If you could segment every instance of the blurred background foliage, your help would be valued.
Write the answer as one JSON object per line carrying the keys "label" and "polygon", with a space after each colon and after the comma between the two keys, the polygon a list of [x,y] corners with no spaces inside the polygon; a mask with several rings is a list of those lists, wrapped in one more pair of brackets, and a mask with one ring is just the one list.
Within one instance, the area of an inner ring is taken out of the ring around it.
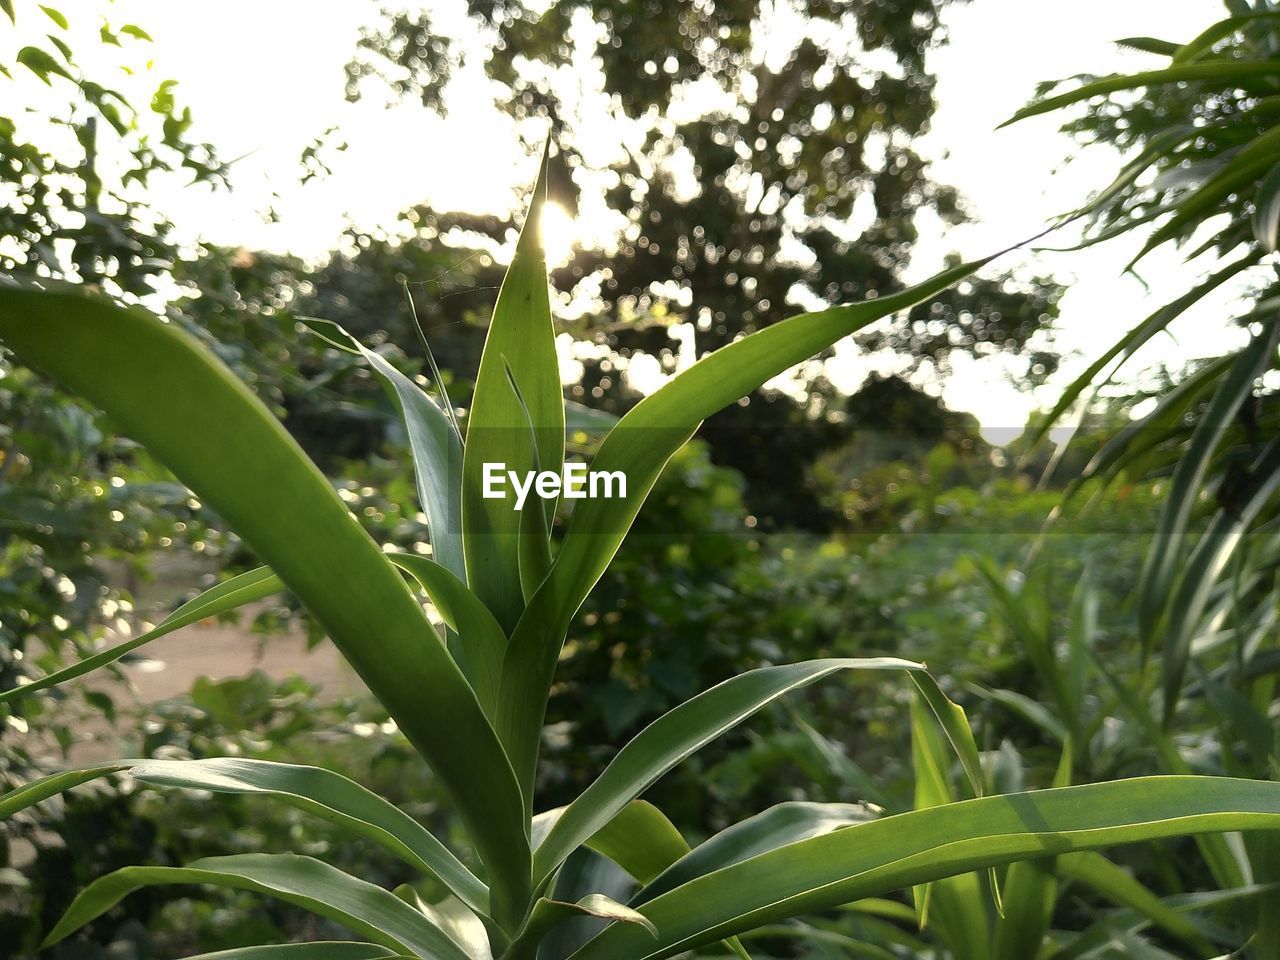
{"label": "blurred background foliage", "polygon": [[[741,669],[772,662],[840,654],[895,654],[928,661],[970,709],[998,789],[1048,785],[1069,743],[1067,772],[1078,781],[1187,768],[1276,776],[1276,424],[1273,338],[1227,404],[1232,351],[1201,368],[1162,371],[1149,390],[1114,391],[1088,404],[1069,441],[1045,442],[1069,404],[1003,447],[991,446],[972,417],[947,409],[936,396],[955,352],[1009,354],[1030,386],[1057,368],[1052,329],[1061,290],[1048,278],[988,274],[859,337],[863,349],[893,356],[895,371],[844,395],[813,362],[788,383],[757,392],[706,425],[668,468],[615,563],[576,617],[549,712],[542,789],[567,802],[620,743],[667,707]],[[568,3],[468,2],[465,37],[440,33],[429,16],[386,8],[352,43],[349,96],[417,99],[446,111],[445,84],[480,43],[496,98],[515,118],[554,120],[554,198],[569,212],[590,202],[613,211],[617,253],[581,249],[552,271],[563,333],[584,347],[567,395],[616,415],[638,400],[619,369],[639,351],[666,369],[801,309],[886,294],[902,287],[920,232],[970,216],[957,192],[932,178],[914,140],[929,129],[934,83],[926,53],[942,41],[939,0],[792,2],[798,27],[787,50],[756,36],[758,3],[577,0]],[[283,420],[379,538],[410,551],[427,537],[415,502],[403,434],[370,371],[303,332],[299,317],[337,321],[411,375],[427,373],[404,297],[414,299],[452,400],[464,415],[512,221],[420,206],[404,212],[396,231],[350,232],[319,264],[272,252],[172,242],[164,214],[145,203],[148,178],[175,174],[228,190],[231,170],[202,142],[175,89],[162,82],[148,103],[133,103],[87,74],[63,38],[60,11],[20,2],[0,3],[8,17],[47,18],[48,39],[0,65],[7,76],[27,71],[65,96],[66,151],[42,151],[27,141],[24,116],[0,118],[0,270],[12,281],[92,283],[120,300],[146,303],[207,342]],[[232,534],[112,424],[0,355],[0,683],[7,687],[82,655],[181,600],[192,571],[204,584],[253,562]],[[313,762],[351,775],[450,836],[451,822],[425,773],[375,706],[261,671],[141,703],[124,682],[53,691],[0,708],[0,789],[59,765],[94,736],[125,745],[125,756],[251,756]],[[1230,165],[1275,126],[1276,80],[1185,81],[1092,101],[1065,129],[1083,143],[1109,144],[1146,158],[1087,208],[1090,242],[1144,227],[1158,214],[1183,218],[1163,239],[1196,240],[1189,277],[1203,287],[1225,270],[1263,268],[1238,324],[1254,339],[1274,337],[1277,165],[1256,162],[1247,174]],[[0,833],[0,956],[24,958],[84,881],[129,861],[176,864],[200,855],[289,845],[384,883],[395,867],[311,820],[248,799],[165,794],[121,784],[94,787],[7,822]],[[834,682],[767,712],[654,787],[653,798],[695,840],[764,806],[790,798],[911,806],[914,791],[906,691],[873,681]],[[199,901],[149,890],[105,917],[55,957],[163,957],[276,938],[316,939],[290,911],[238,893]],[[968,958],[944,917],[921,933],[909,913],[847,911],[802,928],[765,931],[755,956]],[[1280,851],[1163,845],[1118,860],[1166,898],[1204,890],[1204,863],[1222,888],[1275,881]],[[1055,930],[1103,930],[1111,950],[1070,956],[1200,957],[1188,935],[1136,921],[1095,886],[1066,877],[1049,909]],[[1277,58],[1277,19],[1268,3],[1230,11],[1241,20],[1201,45],[1199,58],[1239,63]],[[1192,932],[1234,950],[1267,916],[1258,893],[1209,913]],[[146,57],[147,31],[134,24],[104,24],[99,41],[126,66]],[[268,642],[293,629],[322,640],[286,601],[244,623]],[[1205,561],[1199,606],[1175,605],[1196,586],[1176,574]],[[1171,581],[1151,558],[1161,539],[1176,546]],[[616,130],[616,154],[593,150],[589,130]],[[1165,57],[1178,45],[1149,37],[1132,43]],[[1143,339],[1169,322],[1169,308],[1138,328]],[[307,176],[324,176],[320,153],[300,158]],[[859,954],[850,938],[872,939],[882,953]],[[1196,255],[1221,258],[1196,279]],[[1185,648],[1166,648],[1172,622]],[[676,337],[677,323],[693,326],[691,342]]]}

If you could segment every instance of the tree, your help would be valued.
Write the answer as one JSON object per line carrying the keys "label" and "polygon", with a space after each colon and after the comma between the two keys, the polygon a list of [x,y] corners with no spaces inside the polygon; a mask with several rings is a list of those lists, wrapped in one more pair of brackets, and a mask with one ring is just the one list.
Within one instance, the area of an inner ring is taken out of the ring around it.
{"label": "tree", "polygon": [[[595,302],[569,329],[611,347],[621,368],[637,350],[659,357],[669,373],[682,353],[671,326],[689,322],[696,356],[806,307],[898,291],[919,232],[964,220],[966,213],[954,189],[933,181],[914,143],[930,124],[935,82],[925,63],[928,50],[944,40],[936,0],[734,2],[662,4],[637,0],[581,0],[547,6],[514,2],[470,2],[470,36],[440,34],[430,14],[393,11],[363,33],[348,71],[350,97],[366,96],[378,81],[435,109],[448,109],[448,84],[469,57],[483,57],[487,74],[500,85],[499,105],[519,121],[550,117],[565,167],[552,185],[552,197],[572,209],[583,195],[603,200],[620,224],[617,250],[582,250],[553,276],[556,287]],[[866,349],[892,349],[910,358],[908,375],[944,375],[953,350],[981,354],[1031,349],[1028,379],[1043,379],[1057,365],[1041,334],[1056,314],[1057,287],[1044,280],[976,279],[857,338]],[[826,426],[783,403],[769,419],[816,447],[838,438]],[[787,490],[802,504],[810,494],[775,471],[752,479],[747,501],[762,504],[761,490]],[[733,445],[743,439],[725,422],[709,434],[716,462],[732,463]],[[802,370],[797,392],[822,388],[820,363]],[[821,526],[831,522],[804,510],[775,520]]]}

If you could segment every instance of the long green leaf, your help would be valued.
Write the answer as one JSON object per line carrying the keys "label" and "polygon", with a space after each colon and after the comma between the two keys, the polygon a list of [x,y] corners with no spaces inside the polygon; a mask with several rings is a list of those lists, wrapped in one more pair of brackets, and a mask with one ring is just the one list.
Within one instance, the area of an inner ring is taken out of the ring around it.
{"label": "long green leaf", "polygon": [[0,692],[1,703],[75,679],[116,661],[133,651],[184,626],[237,608],[280,592],[284,588],[279,579],[265,566],[223,581],[179,607],[155,628],[30,683]]}
{"label": "long green leaf", "polygon": [[1191,654],[1192,642],[1202,624],[1201,618],[1221,575],[1240,544],[1253,521],[1280,487],[1280,437],[1275,437],[1250,465],[1250,475],[1257,478],[1258,485],[1247,502],[1235,509],[1219,511],[1185,563],[1167,602],[1166,629],[1161,664],[1167,723],[1171,720],[1179,698]]}
{"label": "long green leaf", "polygon": [[[964,873],[916,886],[912,892],[920,928],[940,931],[956,960],[986,960],[991,944],[992,904],[985,895],[977,874]],[[912,764],[914,775],[914,806],[918,811],[952,803],[955,799],[951,784],[952,752],[948,750],[938,725],[929,720],[930,709],[922,694],[918,693],[911,702]]]}
{"label": "long green leaf", "polygon": [[603,773],[565,810],[535,854],[535,887],[539,885],[574,851],[659,778],[697,750],[785,694],[842,670],[866,670],[923,671],[920,664],[894,658],[845,659],[820,660],[756,669],[731,678],[677,706],[642,730],[616,754]]}
{"label": "long green leaf", "polygon": [[1218,831],[1280,828],[1280,783],[1201,777],[1154,777],[974,799],[871,821],[777,849],[686,883],[644,905],[642,911],[660,931],[657,944],[619,927],[609,929],[574,954],[573,960],[657,960],[753,927],[917,884],[1009,862],[1173,836]]}
{"label": "long green leaf", "polygon": [[[690,847],[678,830],[657,807],[644,800],[632,800],[627,806],[585,842],[584,846],[611,860],[639,883],[646,883],[689,852]],[[563,806],[539,813],[532,821],[531,840],[535,852],[567,809]]]}
{"label": "long green leaf", "polygon": [[1114,41],[1118,45],[1143,52],[1159,55],[1171,56],[1179,50],[1181,45],[1177,43],[1150,37],[1128,37]]}
{"label": "long green leaf", "polygon": [[462,950],[427,918],[387,890],[350,875],[313,858],[290,854],[248,854],[200,859],[185,867],[126,867],[97,880],[78,895],[42,945],[52,946],[111,908],[128,894],[148,886],[176,884],[204,884],[251,891],[272,896],[334,921],[377,944],[401,954],[410,954],[428,960],[469,960]]}
{"label": "long green leaf", "polygon": [[689,844],[661,810],[645,800],[633,800],[588,840],[586,846],[612,860],[640,883],[648,883],[689,852]]}
{"label": "long green leaf", "polygon": [[875,818],[875,814],[867,807],[857,804],[793,801],[775,805],[718,833],[672,864],[646,884],[629,902],[638,907],[664,893],[693,879],[782,846]]}
{"label": "long green leaf", "polygon": [[1179,459],[1137,587],[1139,627],[1146,650],[1154,644],[1162,613],[1170,599],[1189,519],[1214,454],[1236,412],[1253,390],[1255,381],[1271,358],[1275,343],[1274,330],[1260,335],[1238,355],[1204,411],[1185,452]]}
{"label": "long green leaf", "polygon": [[139,441],[239,533],[316,618],[451,793],[489,872],[495,918],[505,925],[518,923],[528,898],[529,857],[519,788],[500,744],[471,687],[435,633],[420,604],[378,546],[356,522],[327,480],[260,402],[229,370],[185,333],[142,310],[119,307],[102,298],[76,294],[0,289],[0,339],[21,358],[109,413],[124,433]]}
{"label": "long green leaf", "polygon": [[669,459],[691,438],[702,421],[775,376],[861,328],[937,294],[989,262],[990,258],[957,266],[905,291],[878,299],[798,316],[768,327],[709,354],[633,407],[605,438],[591,465],[596,472],[620,472],[626,479],[626,495],[615,499],[586,499],[578,503],[551,572],[530,603],[511,637],[504,662],[498,728],[528,801],[530,795],[547,696],[566,631],[571,618],[612,559],[647,496]]}
{"label": "long green leaf", "polygon": [[1252,216],[1251,223],[1255,239],[1265,252],[1272,253],[1280,248],[1280,163],[1277,163],[1260,182],[1254,196],[1254,212]]}
{"label": "long green leaf", "polygon": [[266,795],[340,825],[390,851],[416,869],[444,884],[474,911],[485,915],[488,910],[488,889],[446,847],[414,819],[385,800],[344,776],[318,767],[287,764],[252,759],[228,758],[179,761],[151,760],[141,762],[129,770],[134,779],[157,786],[204,790],[221,793]]}
{"label": "long green leaf", "polygon": [[1178,64],[1192,62],[1200,58],[1202,54],[1210,52],[1215,44],[1248,26],[1260,20],[1280,17],[1280,11],[1260,11],[1242,15],[1230,17],[1215,23],[1208,27],[1192,40],[1185,44],[1173,55],[1172,62]]}
{"label": "long green leaf", "polygon": [[1139,420],[1131,421],[1113,435],[1087,464],[1081,475],[1069,484],[1065,496],[1073,495],[1086,481],[1095,477],[1113,479],[1125,470],[1133,476],[1142,476],[1144,471],[1133,467],[1166,441],[1185,434],[1187,417],[1205,397],[1209,395],[1235,358],[1230,354],[1209,361],[1161,396],[1154,411]]}
{"label": "long green leaf", "polygon": [[482,706],[491,717],[495,711],[506,636],[488,608],[447,568],[424,556],[406,553],[388,554],[392,563],[409,573],[423,588],[456,638],[458,647],[454,657],[461,661]]}
{"label": "long green leaf", "polygon": [[911,679],[922,700],[960,763],[972,796],[982,796],[985,791],[985,783],[979,753],[973,733],[963,708],[946,697],[934,677],[925,671],[911,672]]}
{"label": "long green leaf", "polygon": [[[525,416],[508,380],[507,363],[520,387],[537,436],[537,455],[543,470],[559,473],[564,456],[565,412],[550,306],[545,259],[540,238],[540,221],[547,191],[547,158],[545,154],[513,259],[500,289],[484,347],[469,416],[463,464],[463,493],[462,512],[468,583],[507,632],[514,628],[524,606],[518,559],[521,513],[513,509],[514,498],[488,499],[483,496],[485,464],[500,464],[522,475],[534,467],[533,451],[522,441]],[[532,495],[523,509],[541,508],[549,525],[555,504]]]}
{"label": "long green leaf", "polygon": [[376,944],[353,942],[324,941],[316,942],[238,948],[188,957],[184,960],[406,960],[406,955],[396,953]]}
{"label": "long green leaf", "polygon": [[[1186,123],[1164,130],[1150,137],[1143,149],[1132,159],[1128,161],[1112,181],[1077,212],[1082,213],[1092,213],[1095,219],[1113,200],[1136,182],[1142,174],[1156,161],[1168,158],[1171,152],[1204,131],[1204,127]],[[1137,226],[1136,222],[1131,220],[1129,226]]]}
{"label": "long green leaf", "polygon": [[[1048,932],[1057,899],[1057,859],[1023,860],[1012,863],[1004,874],[1004,911],[994,919],[994,932],[991,953],[992,960],[1017,960],[1037,956]],[[1064,746],[1051,786],[1062,787],[1070,784],[1073,761],[1072,745],[1069,739]]]}
{"label": "long green leaf", "polygon": [[967,683],[966,688],[976,695],[1006,708],[1040,728],[1043,733],[1060,743],[1065,743],[1070,734],[1062,719],[1057,716],[1054,711],[1038,700],[1019,692],[1000,688],[988,688],[976,683]]}
{"label": "long green leaf", "polygon": [[[1087,390],[1094,397],[1100,388],[1112,379],[1123,364],[1141,347],[1202,298],[1242,271],[1258,262],[1257,255],[1249,255],[1223,268],[1182,296],[1158,309],[1130,330],[1090,364],[1088,368],[1069,385],[1047,415],[1033,426],[1030,432],[1024,462],[1063,416]],[[1097,379],[1100,373],[1116,359],[1120,359],[1101,382]]]}
{"label": "long green leaf", "polygon": [[73,787],[110,774],[127,770],[135,761],[123,760],[99,763],[82,768],[58,773],[39,778],[0,796],[0,822],[22,810],[39,803]]}
{"label": "long green leaf", "polygon": [[1237,152],[1224,167],[1188,195],[1180,199],[1172,217],[1153,232],[1130,262],[1127,269],[1132,267],[1148,253],[1167,241],[1177,237],[1183,229],[1194,229],[1212,213],[1221,201],[1259,179],[1275,162],[1275,157],[1280,151],[1280,127],[1274,127],[1260,135]]}
{"label": "long green leaf", "polygon": [[1205,955],[1210,948],[1193,924],[1183,914],[1169,906],[1159,897],[1130,874],[1097,852],[1085,851],[1066,855],[1057,859],[1057,872],[1062,876],[1084,883],[1114,903],[1134,910]]}
{"label": "long green leaf", "polygon": [[[534,505],[526,504],[526,508],[520,512],[519,537],[517,552],[522,599],[526,602],[534,595],[549,571],[552,563],[548,512],[544,509],[532,509]],[[533,471],[542,472],[541,459],[538,448],[537,431],[513,370],[504,356],[504,364],[509,384],[521,411],[528,431]]]}
{"label": "long green leaf", "polygon": [[[1153,715],[1146,700],[1127,684],[1125,680],[1103,663],[1097,651],[1089,651],[1095,673],[1113,690],[1117,704],[1123,708],[1128,717],[1142,732],[1145,743],[1153,747],[1164,771],[1176,775],[1189,775],[1193,772],[1190,763],[1183,757],[1175,740],[1160,724]],[[1196,836],[1197,845],[1217,884],[1222,888],[1243,886],[1249,882],[1250,871],[1248,863],[1240,856],[1238,845],[1230,842],[1231,838],[1216,833]]]}
{"label": "long green leaf", "polygon": [[450,413],[434,401],[411,379],[401,372],[380,354],[368,348],[333,321],[305,317],[304,323],[334,346],[363,357],[379,377],[403,421],[410,446],[419,501],[427,520],[433,558],[465,582],[466,576],[461,534],[462,441]]}
{"label": "long green leaf", "polygon": [[1053,111],[1072,104],[1107,94],[1157,85],[1205,80],[1233,83],[1280,75],[1280,63],[1272,61],[1231,61],[1187,64],[1158,70],[1105,77],[1082,85],[1071,91],[1031,103],[1016,112],[1011,118],[999,126],[1003,127],[1029,117]]}

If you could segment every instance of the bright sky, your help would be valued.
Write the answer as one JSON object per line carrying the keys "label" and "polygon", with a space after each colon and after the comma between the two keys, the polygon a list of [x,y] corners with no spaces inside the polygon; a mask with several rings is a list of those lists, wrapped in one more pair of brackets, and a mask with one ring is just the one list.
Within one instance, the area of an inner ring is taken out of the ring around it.
{"label": "bright sky", "polygon": [[[224,158],[237,157],[231,193],[158,184],[152,198],[186,237],[202,236],[217,243],[286,250],[314,258],[333,248],[347,217],[364,228],[392,222],[398,212],[425,200],[450,208],[499,210],[512,204],[514,187],[533,177],[533,165],[508,156],[515,132],[510,121],[494,111],[478,64],[459,86],[449,119],[441,120],[416,105],[346,104],[342,66],[352,54],[358,26],[376,9],[374,3],[317,3],[304,0],[224,0],[213,9],[156,0],[95,0],[62,5],[80,26],[95,30],[103,12],[114,25],[136,21],[154,36],[152,78],[176,77],[180,102],[190,105],[197,122],[194,135],[218,144]],[[996,132],[995,127],[1029,98],[1037,81],[1079,72],[1142,69],[1152,58],[1115,47],[1113,38],[1152,33],[1171,40],[1187,40],[1223,12],[1216,0],[1075,0],[1069,4],[1013,0],[974,0],[947,13],[952,42],[930,60],[939,78],[939,109],[924,151],[936,159],[935,175],[966,195],[978,222],[943,235],[925,231],[911,270],[917,279],[934,272],[949,249],[976,257],[1026,237],[1108,180],[1116,160],[1096,149],[1063,168],[1074,146],[1056,132],[1056,121],[1039,119]],[[1072,374],[1142,317],[1183,290],[1187,271],[1173,258],[1151,258],[1143,273],[1151,289],[1117,275],[1130,247],[1108,245],[1085,252],[1053,255],[1014,254],[1008,261],[1071,283],[1063,305],[1058,344],[1079,357],[1067,361],[1052,385],[1034,395],[1009,382],[998,361],[960,362],[942,392],[949,406],[975,413],[993,440],[1002,428],[1019,431],[1033,407],[1048,403]],[[1175,328],[1178,340],[1153,344],[1132,370],[1163,359],[1173,363],[1218,349],[1228,319],[1223,298],[1206,305]],[[329,156],[333,175],[299,186],[298,155],[317,134],[334,125],[350,149]],[[892,365],[843,349],[831,373],[843,386],[854,388],[868,370]],[[431,5],[444,20],[461,15],[461,0],[439,0]],[[598,221],[577,228],[590,237],[603,231]],[[263,222],[267,207],[275,208],[279,222]]]}

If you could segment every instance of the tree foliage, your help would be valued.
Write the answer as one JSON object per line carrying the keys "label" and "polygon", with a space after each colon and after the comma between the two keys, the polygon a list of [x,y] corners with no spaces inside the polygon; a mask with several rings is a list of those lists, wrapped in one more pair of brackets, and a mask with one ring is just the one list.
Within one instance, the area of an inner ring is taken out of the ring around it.
{"label": "tree foliage", "polygon": [[[617,243],[606,249],[581,249],[553,278],[591,303],[567,328],[627,359],[639,351],[656,357],[670,374],[684,351],[671,327],[689,323],[694,357],[806,307],[896,292],[920,234],[966,218],[955,190],[933,180],[915,142],[928,129],[935,102],[927,51],[945,40],[936,0],[851,0],[847,2],[688,2],[672,6],[634,0],[594,0],[558,4],[470,3],[469,34],[442,34],[431,16],[395,10],[364,31],[349,70],[349,96],[371,96],[380,80],[395,94],[441,108],[449,82],[470,58],[483,58],[487,75],[498,84],[497,104],[518,122],[550,117],[565,169],[552,182],[552,198],[572,210],[586,203],[594,216],[615,218]],[[1059,289],[1047,280],[976,279],[856,337],[863,349],[893,351],[911,376],[946,374],[952,351],[977,355],[1029,351],[1026,380],[1039,383],[1057,367],[1044,332],[1055,315]],[[812,496],[780,470],[752,476],[748,499],[764,512],[764,491],[785,491],[801,504]],[[784,403],[775,412],[809,444],[820,445],[832,434],[803,408],[783,414]],[[726,423],[709,437],[716,462],[733,463],[736,434]],[[835,519],[773,513],[777,523],[829,524]],[[800,371],[801,390],[821,384],[817,364]],[[600,385],[589,372],[585,390]],[[605,389],[617,378],[604,371]]]}

